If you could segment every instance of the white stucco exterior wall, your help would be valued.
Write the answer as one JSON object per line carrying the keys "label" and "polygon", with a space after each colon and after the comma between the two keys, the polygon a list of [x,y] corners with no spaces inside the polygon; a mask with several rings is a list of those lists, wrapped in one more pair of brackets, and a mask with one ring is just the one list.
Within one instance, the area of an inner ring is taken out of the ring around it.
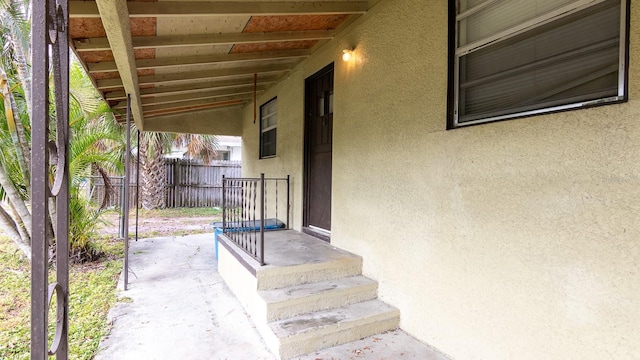
{"label": "white stucco exterior wall", "polygon": [[[259,105],[278,96],[277,158],[258,160],[259,120],[253,125],[253,107],[246,107],[243,128],[243,171],[246,176],[264,172],[271,176],[292,175],[294,227],[301,228],[302,206],[304,79],[335,60],[335,83],[332,222],[332,244],[364,257],[364,274],[380,281],[379,297],[401,309],[401,328],[455,359],[632,359],[640,357],[640,108],[640,4],[632,0],[630,62],[630,99],[627,103],[502,122],[446,131],[447,61],[447,2],[443,0],[383,0],[345,33],[322,48],[259,99]],[[347,64],[340,60],[342,49],[356,45],[356,62]]]}

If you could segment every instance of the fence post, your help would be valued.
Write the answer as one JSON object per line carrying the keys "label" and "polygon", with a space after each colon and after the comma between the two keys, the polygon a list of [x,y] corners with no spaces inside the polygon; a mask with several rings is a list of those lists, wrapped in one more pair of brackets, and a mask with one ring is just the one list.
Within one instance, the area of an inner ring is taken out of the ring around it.
{"label": "fence post", "polygon": [[174,198],[174,202],[173,207],[181,207],[181,204],[179,203],[181,190],[180,185],[181,164],[178,160],[174,160],[172,163],[174,174],[173,178]]}
{"label": "fence post", "polygon": [[223,228],[223,233],[227,232],[226,231],[226,208],[227,206],[226,201],[225,180],[225,176],[223,173],[222,178],[222,214],[223,220],[222,218]]}
{"label": "fence post", "polygon": [[125,222],[124,218],[125,204],[126,199],[125,196],[125,190],[124,177],[120,182],[121,189],[120,190],[120,197],[121,195],[120,202],[121,212],[119,225],[120,225],[119,233],[119,237],[123,239],[124,239],[125,231]]}
{"label": "fence post", "polygon": [[290,175],[287,175],[286,184],[287,182],[287,198],[286,205],[287,213],[286,217],[287,225],[287,230],[291,229],[290,228]]}
{"label": "fence post", "polygon": [[260,265],[265,265],[264,256],[264,231],[265,221],[264,217],[265,213],[264,208],[265,186],[265,174],[261,172],[260,179],[261,196],[260,199],[260,216],[261,214],[260,223],[260,231],[259,254]]}

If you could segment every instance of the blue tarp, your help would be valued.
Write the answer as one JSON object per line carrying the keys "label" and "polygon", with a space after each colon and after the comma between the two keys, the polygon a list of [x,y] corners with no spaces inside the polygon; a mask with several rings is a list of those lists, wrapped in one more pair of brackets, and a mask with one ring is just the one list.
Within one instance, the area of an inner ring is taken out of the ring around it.
{"label": "blue tarp", "polygon": [[[226,231],[229,232],[256,231],[260,231],[260,220],[256,220],[252,221],[230,222],[226,223]],[[285,224],[281,221],[277,219],[270,218],[264,220],[264,231],[276,230],[284,228]],[[212,222],[210,225],[214,228],[215,250],[216,262],[218,259],[218,235],[222,234],[223,224],[222,222]]]}

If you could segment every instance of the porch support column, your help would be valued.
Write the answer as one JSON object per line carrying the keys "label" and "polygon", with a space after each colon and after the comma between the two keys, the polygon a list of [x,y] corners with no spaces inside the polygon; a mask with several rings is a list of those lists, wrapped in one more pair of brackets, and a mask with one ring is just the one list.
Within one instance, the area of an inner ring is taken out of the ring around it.
{"label": "porch support column", "polygon": [[[68,285],[69,239],[69,82],[68,0],[34,0],[32,7],[32,88],[31,149],[32,153],[31,186],[32,223],[31,228],[31,342],[30,347],[31,359],[44,360],[55,354],[57,360],[66,360],[68,356],[68,309],[69,289]],[[48,280],[49,245],[55,235],[56,251],[56,261],[55,280],[51,285]],[[56,314],[55,331],[51,347],[48,342],[48,314],[51,303],[56,305]],[[55,145],[49,142],[50,107],[51,102],[55,105]],[[55,96],[51,99],[49,85],[49,59],[51,63]],[[51,199],[55,199],[55,205],[48,204]],[[55,165],[52,172],[49,165]]]}
{"label": "porch support column", "polygon": [[47,309],[48,267],[48,246],[47,229],[49,225],[48,204],[49,197],[48,176],[48,169],[49,165],[47,147],[49,131],[47,122],[49,85],[48,76],[49,61],[47,40],[49,20],[46,0],[34,0],[32,7],[32,17],[33,21],[32,30],[32,127],[31,131],[32,157],[31,181],[32,193],[32,211],[33,223],[32,227],[31,286],[31,360],[43,360],[47,358],[47,336],[48,318],[45,309]]}
{"label": "porch support column", "polygon": [[128,266],[129,244],[129,219],[130,197],[130,176],[131,166],[130,162],[131,146],[131,100],[130,95],[127,95],[127,102],[126,125],[126,142],[125,165],[125,172],[123,180],[124,193],[123,210],[124,244],[124,290],[128,290]]}

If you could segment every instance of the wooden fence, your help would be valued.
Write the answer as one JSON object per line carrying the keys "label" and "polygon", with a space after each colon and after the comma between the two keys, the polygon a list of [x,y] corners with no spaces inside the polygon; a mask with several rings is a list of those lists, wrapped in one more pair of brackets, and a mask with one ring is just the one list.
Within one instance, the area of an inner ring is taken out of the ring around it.
{"label": "wooden fence", "polygon": [[[165,164],[165,207],[169,208],[188,207],[222,207],[222,176],[229,177],[241,177],[241,162],[217,161],[210,165],[203,165],[191,161],[179,159],[166,159]],[[94,176],[86,179],[86,190],[89,196],[97,205],[101,204],[106,188],[102,177]],[[107,207],[116,208],[121,208],[122,197],[123,177],[113,176],[109,178],[113,189],[107,200]],[[134,171],[130,178],[130,207],[135,208],[136,190],[136,176]],[[139,206],[142,201],[142,190],[140,190]]]}
{"label": "wooden fence", "polygon": [[190,207],[207,207],[222,206],[222,176],[229,177],[241,177],[241,164],[238,162],[218,162],[211,165],[203,165],[180,159],[170,159],[165,164],[166,173],[165,192],[165,203],[167,208]]}

